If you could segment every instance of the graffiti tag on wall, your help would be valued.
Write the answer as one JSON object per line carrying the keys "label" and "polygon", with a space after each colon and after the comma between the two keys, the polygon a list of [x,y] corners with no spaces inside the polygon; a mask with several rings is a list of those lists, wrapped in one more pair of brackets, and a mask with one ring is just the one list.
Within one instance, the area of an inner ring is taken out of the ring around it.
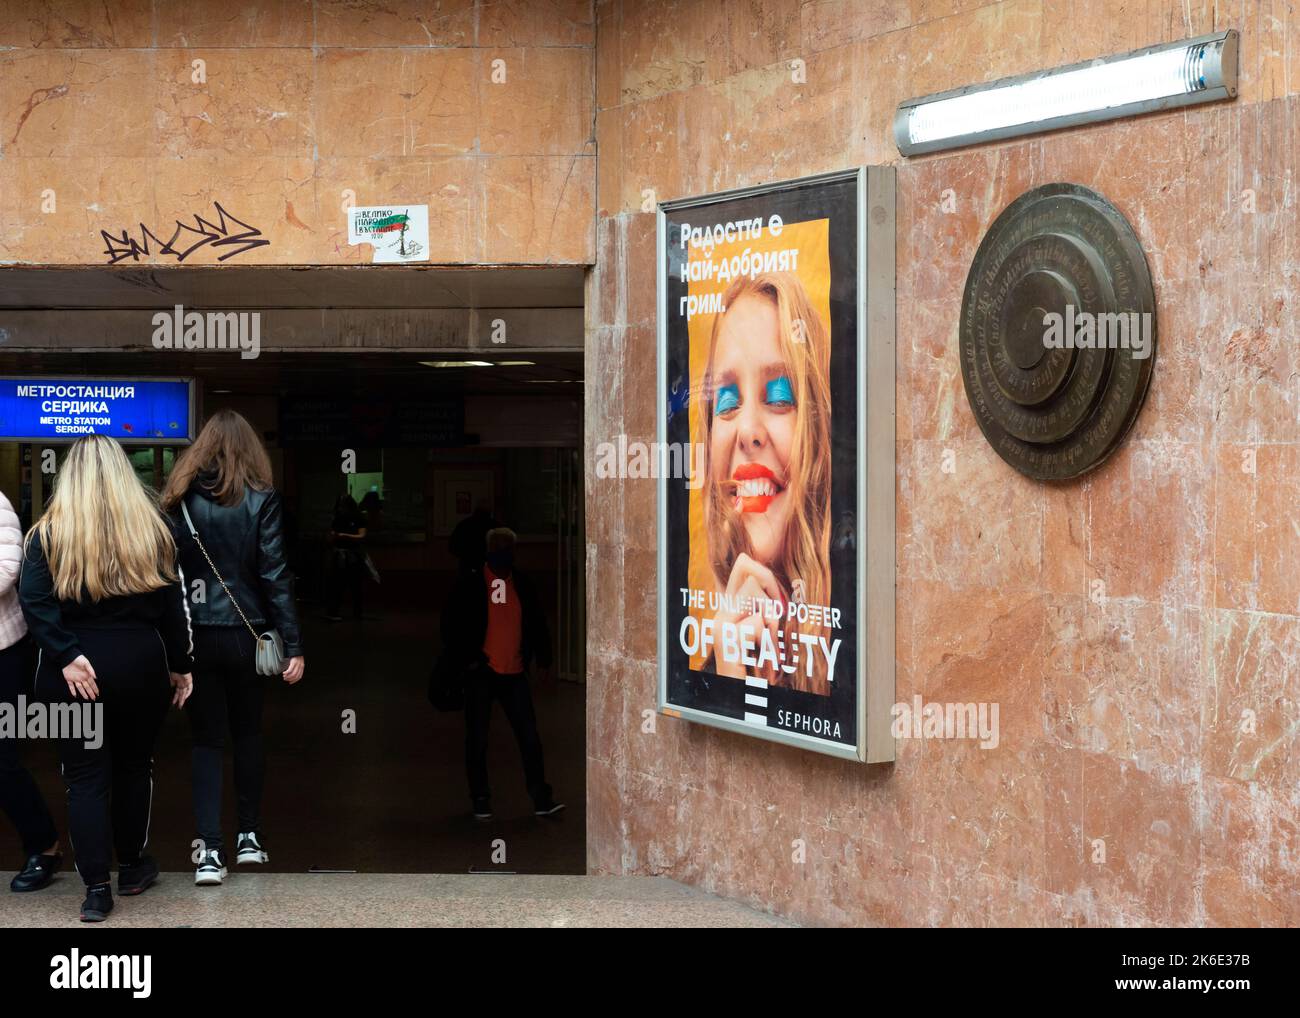
{"label": "graffiti tag on wall", "polygon": [[[105,251],[110,265],[129,259],[137,262],[152,255],[174,257],[177,262],[182,262],[197,250],[209,245],[215,249],[230,248],[218,256],[218,261],[223,261],[252,249],[270,244],[270,240],[262,236],[260,230],[240,220],[222,207],[219,202],[213,202],[217,215],[216,224],[195,213],[193,227],[176,219],[174,232],[165,242],[143,224],[139,224],[139,239],[130,235],[125,227],[117,236],[105,230],[100,231],[106,245]],[[232,227],[240,228],[232,233]]]}

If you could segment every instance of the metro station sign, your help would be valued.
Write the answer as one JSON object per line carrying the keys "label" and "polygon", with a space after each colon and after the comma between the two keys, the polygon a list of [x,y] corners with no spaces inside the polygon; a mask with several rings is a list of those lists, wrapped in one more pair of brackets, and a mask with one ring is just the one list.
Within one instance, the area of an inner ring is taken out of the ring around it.
{"label": "metro station sign", "polygon": [[185,378],[21,377],[0,377],[0,440],[51,443],[71,442],[86,434],[103,434],[127,444],[188,444],[194,438],[194,382]]}

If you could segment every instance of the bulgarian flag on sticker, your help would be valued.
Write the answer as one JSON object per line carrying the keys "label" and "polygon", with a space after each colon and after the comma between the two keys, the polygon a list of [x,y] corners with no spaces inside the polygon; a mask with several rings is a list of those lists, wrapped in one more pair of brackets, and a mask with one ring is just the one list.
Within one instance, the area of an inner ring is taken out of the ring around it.
{"label": "bulgarian flag on sticker", "polygon": [[390,232],[394,230],[400,230],[409,223],[409,217],[405,214],[396,214],[375,219],[371,226],[372,232]]}

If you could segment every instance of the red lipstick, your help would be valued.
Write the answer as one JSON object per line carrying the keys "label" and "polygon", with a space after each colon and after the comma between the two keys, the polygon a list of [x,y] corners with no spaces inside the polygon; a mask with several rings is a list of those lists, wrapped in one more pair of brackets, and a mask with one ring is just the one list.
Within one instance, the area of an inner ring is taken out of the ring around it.
{"label": "red lipstick", "polygon": [[760,513],[765,512],[775,497],[784,490],[776,475],[768,468],[759,462],[746,462],[736,468],[732,480],[734,487],[734,508],[741,513]]}

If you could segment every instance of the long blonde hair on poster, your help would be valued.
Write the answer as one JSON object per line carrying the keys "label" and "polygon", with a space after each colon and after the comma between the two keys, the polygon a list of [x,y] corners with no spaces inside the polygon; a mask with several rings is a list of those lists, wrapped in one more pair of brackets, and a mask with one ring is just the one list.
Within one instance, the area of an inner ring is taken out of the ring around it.
{"label": "long blonde hair on poster", "polygon": [[[770,300],[777,309],[780,351],[792,378],[798,410],[791,458],[797,467],[790,474],[791,516],[777,561],[766,563],[788,594],[795,590],[795,580],[802,580],[802,601],[811,605],[830,605],[831,583],[829,563],[831,464],[830,339],[825,322],[815,309],[798,277],[788,273],[766,273],[739,279],[723,294],[722,307],[729,308],[748,295]],[[704,521],[709,543],[709,561],[717,583],[724,588],[739,554],[754,555],[739,512],[714,481],[711,442],[714,415],[711,383],[717,341],[726,311],[715,316],[710,337],[701,412],[696,417],[704,433],[696,437],[705,451]],[[779,673],[781,685],[826,695],[829,690],[826,662],[817,658],[811,677],[802,662],[793,674]],[[825,630],[787,620],[784,625],[787,650],[795,633],[824,636]]]}

